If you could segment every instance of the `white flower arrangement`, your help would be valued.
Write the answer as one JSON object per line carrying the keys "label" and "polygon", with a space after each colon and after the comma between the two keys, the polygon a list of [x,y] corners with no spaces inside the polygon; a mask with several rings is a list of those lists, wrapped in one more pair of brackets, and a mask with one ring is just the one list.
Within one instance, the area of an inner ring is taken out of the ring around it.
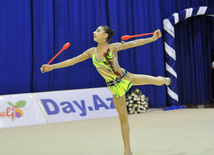
{"label": "white flower arrangement", "polygon": [[147,97],[143,94],[142,93],[137,87],[136,89],[131,91],[131,94],[127,94],[126,100],[127,110],[129,114],[132,114],[143,113],[147,111],[149,111],[148,101],[148,97]]}

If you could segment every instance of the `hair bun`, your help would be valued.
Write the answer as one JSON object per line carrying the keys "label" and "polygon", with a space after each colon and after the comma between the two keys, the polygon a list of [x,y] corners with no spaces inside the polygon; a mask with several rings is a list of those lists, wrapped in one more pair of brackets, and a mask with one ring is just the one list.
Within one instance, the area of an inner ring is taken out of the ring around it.
{"label": "hair bun", "polygon": [[111,36],[115,35],[114,34],[114,30],[113,29],[109,29],[111,30],[110,33],[111,31]]}
{"label": "hair bun", "polygon": [[109,34],[108,35],[107,42],[109,42],[110,44],[111,39],[114,34],[114,30],[109,27],[105,25],[100,26],[104,29],[105,33]]}

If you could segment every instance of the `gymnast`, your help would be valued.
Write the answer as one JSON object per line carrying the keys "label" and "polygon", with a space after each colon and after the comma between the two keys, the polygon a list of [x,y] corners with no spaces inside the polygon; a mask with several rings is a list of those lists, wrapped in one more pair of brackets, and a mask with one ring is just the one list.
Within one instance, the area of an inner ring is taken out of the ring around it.
{"label": "gymnast", "polygon": [[98,42],[97,47],[93,47],[87,50],[83,53],[78,56],[56,64],[50,65],[44,64],[41,68],[41,72],[43,73],[51,71],[54,69],[62,68],[74,65],[87,59],[92,58],[93,63],[97,70],[100,74],[105,80],[108,87],[113,95],[113,99],[115,107],[118,113],[121,126],[122,135],[124,146],[124,155],[131,155],[133,154],[131,150],[129,135],[130,130],[128,120],[128,115],[126,107],[126,102],[125,93],[130,89],[132,85],[145,85],[150,84],[160,86],[164,84],[169,86],[171,81],[169,77],[162,77],[160,76],[156,77],[145,75],[133,74],[124,69],[119,66],[117,52],[123,50],[139,46],[153,42],[160,38],[161,34],[160,30],[155,31],[152,37],[144,39],[137,39],[133,41],[130,41],[122,43],[110,43],[111,39],[114,34],[114,30],[113,30],[107,26],[100,26],[93,32],[94,36],[94,41]]}

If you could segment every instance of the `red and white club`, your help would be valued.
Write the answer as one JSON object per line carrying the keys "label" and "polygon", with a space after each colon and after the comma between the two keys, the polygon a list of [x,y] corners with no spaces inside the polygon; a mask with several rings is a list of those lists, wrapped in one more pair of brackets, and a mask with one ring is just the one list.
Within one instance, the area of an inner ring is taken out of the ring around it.
{"label": "red and white club", "polygon": [[70,44],[68,41],[59,52],[46,64],[49,64],[61,53],[68,48],[69,48]]}
{"label": "red and white club", "polygon": [[[142,36],[153,35],[155,33],[144,33],[146,34],[133,35],[124,35],[120,38],[123,40],[129,40],[130,38],[141,37]],[[159,33],[158,31],[157,34]]]}

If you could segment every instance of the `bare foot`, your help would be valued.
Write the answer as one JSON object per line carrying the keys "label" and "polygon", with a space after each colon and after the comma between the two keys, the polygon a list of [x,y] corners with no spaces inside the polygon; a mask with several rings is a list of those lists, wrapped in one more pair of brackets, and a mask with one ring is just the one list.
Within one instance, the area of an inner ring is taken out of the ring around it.
{"label": "bare foot", "polygon": [[125,152],[125,155],[133,155],[132,151],[128,152]]}
{"label": "bare foot", "polygon": [[172,84],[171,83],[171,79],[169,77],[165,77],[159,76],[157,77],[162,80],[163,84],[168,85]]}
{"label": "bare foot", "polygon": [[171,83],[171,79],[168,77],[164,79],[165,83],[165,85],[170,85]]}

